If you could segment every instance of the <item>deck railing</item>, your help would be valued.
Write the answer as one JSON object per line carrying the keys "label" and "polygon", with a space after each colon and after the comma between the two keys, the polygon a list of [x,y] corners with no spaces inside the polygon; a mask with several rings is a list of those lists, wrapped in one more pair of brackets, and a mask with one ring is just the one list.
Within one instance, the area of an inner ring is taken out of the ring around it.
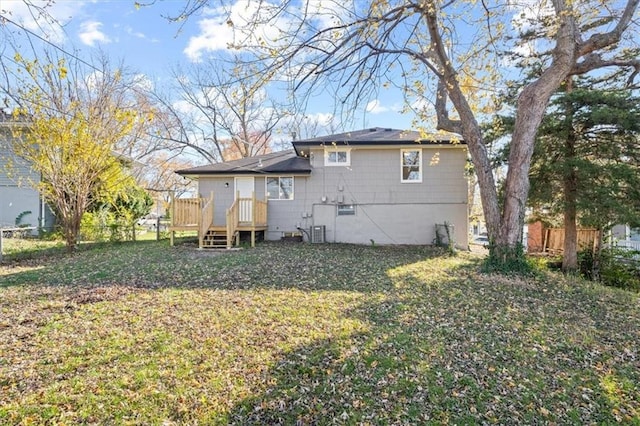
{"label": "deck railing", "polygon": [[172,219],[171,226],[179,226],[198,225],[201,207],[203,203],[204,198],[176,198],[173,203]]}
{"label": "deck railing", "polygon": [[239,204],[240,206],[239,200],[235,200],[230,208],[226,211],[226,227],[227,249],[231,248],[234,236],[237,231],[239,223],[240,214]]}
{"label": "deck railing", "polygon": [[[203,247],[205,235],[210,228],[214,226],[214,193],[208,198],[176,198],[172,199],[171,241],[173,245],[173,231],[182,230],[194,230],[198,232],[199,247]],[[262,227],[267,225],[267,202],[256,199],[255,194],[251,197],[240,198],[237,193],[237,198],[226,212],[227,249],[231,247],[235,236],[240,226]]]}
{"label": "deck railing", "polygon": [[199,247],[203,248],[204,238],[208,229],[213,225],[214,217],[214,211],[213,192],[210,198],[206,201],[204,205],[200,211],[199,230],[198,237],[199,235]]}
{"label": "deck railing", "polygon": [[237,198],[238,206],[238,212],[239,222],[243,224],[249,224],[252,226],[266,226],[267,222],[267,202],[265,201],[258,200],[254,197],[250,198]]}
{"label": "deck railing", "polygon": [[267,201],[256,200],[254,206],[254,226],[267,226]]}
{"label": "deck railing", "polygon": [[624,240],[616,240],[614,244],[615,246],[629,250],[640,251],[640,241]]}

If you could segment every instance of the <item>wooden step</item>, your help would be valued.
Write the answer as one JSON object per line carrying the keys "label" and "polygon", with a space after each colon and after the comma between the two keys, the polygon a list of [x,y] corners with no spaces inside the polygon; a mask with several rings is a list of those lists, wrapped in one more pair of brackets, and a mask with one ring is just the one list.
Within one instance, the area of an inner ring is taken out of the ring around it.
{"label": "wooden step", "polygon": [[208,230],[203,239],[203,248],[227,248],[227,238],[226,231],[218,231]]}

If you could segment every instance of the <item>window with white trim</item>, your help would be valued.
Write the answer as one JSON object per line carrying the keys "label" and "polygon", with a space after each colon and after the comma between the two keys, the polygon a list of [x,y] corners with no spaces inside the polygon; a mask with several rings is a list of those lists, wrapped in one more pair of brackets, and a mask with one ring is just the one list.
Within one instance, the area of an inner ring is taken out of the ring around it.
{"label": "window with white trim", "polygon": [[266,177],[266,190],[269,200],[293,200],[294,194],[294,177]]}
{"label": "window with white trim", "polygon": [[342,216],[355,215],[355,205],[351,204],[339,204],[337,207],[337,216]]}
{"label": "window with white trim", "polygon": [[350,166],[350,149],[346,148],[332,148],[328,149],[325,149],[324,155],[325,161],[325,166]]}
{"label": "window with white trim", "polygon": [[422,182],[422,150],[418,149],[403,149],[401,152],[401,182],[406,183],[418,183]]}

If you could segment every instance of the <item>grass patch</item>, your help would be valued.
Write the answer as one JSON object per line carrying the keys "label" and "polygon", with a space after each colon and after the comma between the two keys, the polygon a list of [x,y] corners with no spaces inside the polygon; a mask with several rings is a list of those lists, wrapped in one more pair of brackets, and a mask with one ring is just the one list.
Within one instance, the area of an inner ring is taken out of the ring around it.
{"label": "grass patch", "polygon": [[640,369],[637,343],[640,336],[640,305],[638,295],[551,274],[525,278],[481,273],[478,259],[465,255],[449,256],[443,251],[429,248],[262,243],[256,249],[214,252],[196,250],[192,244],[173,247],[153,241],[92,246],[72,254],[59,253],[7,262],[0,271],[0,423],[265,424],[391,424],[545,423],[579,424],[623,422],[640,425]]}

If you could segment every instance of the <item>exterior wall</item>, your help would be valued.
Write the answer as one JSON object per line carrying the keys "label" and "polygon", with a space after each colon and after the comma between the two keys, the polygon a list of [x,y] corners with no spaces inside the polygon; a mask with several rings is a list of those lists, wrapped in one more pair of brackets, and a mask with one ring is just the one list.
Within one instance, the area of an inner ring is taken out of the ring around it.
{"label": "exterior wall", "polygon": [[294,195],[293,200],[268,200],[268,216],[269,228],[265,236],[266,240],[278,240],[286,233],[299,232],[298,228],[309,229],[313,222],[313,193],[309,192],[308,185],[312,177],[304,176],[294,176]]}
{"label": "exterior wall", "polygon": [[14,227],[16,219],[22,212],[32,212],[22,216],[21,224],[36,227],[40,226],[41,207],[39,195],[36,190],[29,188],[23,188],[15,186],[0,186],[0,227]]}
{"label": "exterior wall", "polygon": [[[327,241],[371,244],[372,239],[376,244],[432,244],[435,239],[435,225],[446,221],[454,225],[456,246],[468,247],[467,179],[464,175],[467,151],[461,147],[430,147],[422,147],[422,183],[401,183],[401,148],[352,148],[350,155],[350,167],[325,166],[323,148],[311,149],[312,175],[309,179],[307,191],[313,207],[313,225],[325,225]],[[336,216],[338,204],[355,204],[355,216]],[[402,148],[416,149],[421,146],[410,145]]]}
{"label": "exterior wall", "polygon": [[357,204],[356,209],[356,214],[352,216],[336,216],[336,206],[330,205],[314,205],[314,215],[315,223],[326,225],[326,241],[362,244],[411,244],[430,245],[435,243],[435,224],[442,224],[446,221],[454,225],[454,240],[457,246],[466,247],[468,243],[466,226],[467,220],[466,212],[459,205],[421,204]]}
{"label": "exterior wall", "polygon": [[32,212],[23,216],[20,224],[37,227],[42,225],[41,216],[48,213],[43,211],[38,191],[34,189],[31,185],[39,180],[39,175],[32,170],[27,163],[13,155],[9,147],[8,140],[12,137],[9,129],[3,127],[0,131],[0,226],[8,227],[15,226],[16,218],[22,213],[28,211]]}
{"label": "exterior wall", "polygon": [[630,233],[630,228],[626,225],[615,225],[612,229],[612,236],[617,239],[624,240],[625,240],[629,239]]}
{"label": "exterior wall", "polygon": [[[299,227],[309,231],[310,226],[325,225],[327,242],[339,242],[363,244],[427,244],[433,244],[435,237],[435,225],[446,221],[454,225],[456,246],[467,248],[468,244],[467,180],[464,174],[466,159],[466,150],[461,147],[423,147],[422,183],[401,183],[401,148],[352,148],[350,166],[325,166],[323,148],[311,149],[312,172],[310,176],[294,176],[294,200],[269,200],[268,205],[269,228],[264,237],[269,240],[279,240],[285,233],[297,232]],[[233,177],[201,177],[199,184],[200,195],[207,197],[214,190],[216,224],[224,224],[224,211],[234,202]],[[337,206],[343,204],[355,204],[355,216],[337,216]],[[256,197],[264,200],[265,188],[265,177],[261,175],[255,178]],[[405,148],[417,149],[414,144]]]}
{"label": "exterior wall", "polygon": [[[226,211],[233,203],[236,193],[234,176],[204,176],[199,178],[198,186],[199,196],[206,198],[210,197],[212,191],[214,195],[214,225],[221,226],[225,224],[226,218]],[[254,176],[254,187],[257,200],[265,200],[266,183],[264,175]],[[272,212],[269,209],[269,214]]]}
{"label": "exterior wall", "polygon": [[[268,200],[268,214],[269,228],[264,238],[272,240],[278,240],[282,237],[283,233],[298,232],[297,227],[302,226],[307,227],[311,226],[310,217],[307,221],[301,217],[308,205],[306,198],[306,190],[307,176],[294,176],[294,200]],[[214,196],[214,225],[219,226],[224,225],[226,218],[226,211],[232,204],[235,198],[234,176],[207,176],[199,178],[199,196],[208,198],[213,190]],[[257,199],[264,200],[266,192],[266,179],[264,175],[254,176],[254,186]],[[309,205],[309,217],[311,214],[311,210]]]}

